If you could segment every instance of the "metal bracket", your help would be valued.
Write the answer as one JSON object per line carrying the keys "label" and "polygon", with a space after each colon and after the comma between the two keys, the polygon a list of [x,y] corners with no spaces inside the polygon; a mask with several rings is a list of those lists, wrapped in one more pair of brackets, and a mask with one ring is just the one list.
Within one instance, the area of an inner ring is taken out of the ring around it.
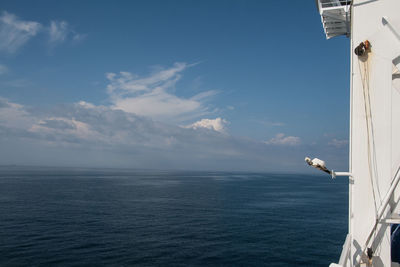
{"label": "metal bracket", "polygon": [[387,25],[390,30],[396,38],[400,41],[400,31],[396,28],[388,17],[384,16],[383,18],[382,16],[382,21],[383,25]]}
{"label": "metal bracket", "polygon": [[348,176],[350,178],[353,176],[352,173],[348,172],[336,172],[332,170],[331,173],[332,179],[334,179],[338,176]]}

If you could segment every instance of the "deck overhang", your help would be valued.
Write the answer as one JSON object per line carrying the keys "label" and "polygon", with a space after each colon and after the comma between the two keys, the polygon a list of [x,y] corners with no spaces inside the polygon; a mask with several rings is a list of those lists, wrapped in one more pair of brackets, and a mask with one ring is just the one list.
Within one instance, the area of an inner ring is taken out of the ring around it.
{"label": "deck overhang", "polygon": [[350,34],[350,7],[352,1],[346,0],[316,0],[321,19],[326,37],[328,39],[337,36],[344,35],[348,37]]}

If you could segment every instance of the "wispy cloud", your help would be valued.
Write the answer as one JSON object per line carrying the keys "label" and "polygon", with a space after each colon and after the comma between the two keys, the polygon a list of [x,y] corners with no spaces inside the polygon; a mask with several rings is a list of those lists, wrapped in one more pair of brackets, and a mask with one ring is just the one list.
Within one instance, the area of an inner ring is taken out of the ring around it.
{"label": "wispy cloud", "polygon": [[68,40],[69,39],[75,42],[80,41],[85,38],[86,35],[77,33],[76,31],[72,29],[68,23],[69,22],[63,21],[58,21],[54,20],[50,22],[50,25],[48,29],[49,37],[49,42],[53,45],[60,44]]}
{"label": "wispy cloud", "polygon": [[26,43],[40,31],[42,27],[40,23],[32,21],[25,21],[20,19],[16,16],[5,11],[3,11],[0,16],[0,50],[9,53],[14,53]]}
{"label": "wispy cloud", "polygon": [[49,34],[50,42],[53,43],[59,43],[65,41],[66,38],[69,33],[68,23],[65,21],[51,21],[49,29]]}
{"label": "wispy cloud", "polygon": [[108,73],[105,75],[109,82],[107,89],[109,95],[114,109],[120,109],[132,113],[149,117],[163,121],[182,121],[202,116],[210,112],[208,107],[205,104],[205,100],[217,93],[214,91],[206,91],[193,96],[189,98],[184,98],[173,94],[172,92],[177,82],[181,79],[183,71],[187,69],[190,65],[183,63],[175,63],[172,67],[159,70],[146,77],[141,77],[130,72]]}
{"label": "wispy cloud", "polygon": [[267,141],[264,141],[265,144],[272,145],[286,145],[291,146],[298,145],[301,143],[301,139],[299,137],[291,136],[287,136],[283,133],[279,133],[274,137]]}
{"label": "wispy cloud", "polygon": [[348,140],[346,139],[337,139],[335,138],[331,140],[328,144],[336,147],[339,148],[343,147],[348,145]]}
{"label": "wispy cloud", "polygon": [[14,53],[26,44],[31,39],[41,32],[47,32],[50,44],[53,46],[58,45],[69,40],[73,42],[78,42],[82,40],[86,37],[86,34],[77,33],[66,21],[62,21],[55,20],[51,21],[49,27],[35,21],[26,21],[19,18],[15,15],[4,11],[0,13],[0,51],[8,53]]}

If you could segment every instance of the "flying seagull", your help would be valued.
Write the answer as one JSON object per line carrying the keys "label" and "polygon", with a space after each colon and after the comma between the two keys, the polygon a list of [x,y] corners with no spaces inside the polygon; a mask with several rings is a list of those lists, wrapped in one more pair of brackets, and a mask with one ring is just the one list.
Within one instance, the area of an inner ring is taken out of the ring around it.
{"label": "flying seagull", "polygon": [[323,171],[329,174],[332,174],[330,170],[328,170],[326,166],[324,161],[317,158],[314,158],[312,161],[309,157],[305,157],[305,160],[307,164],[315,168]]}

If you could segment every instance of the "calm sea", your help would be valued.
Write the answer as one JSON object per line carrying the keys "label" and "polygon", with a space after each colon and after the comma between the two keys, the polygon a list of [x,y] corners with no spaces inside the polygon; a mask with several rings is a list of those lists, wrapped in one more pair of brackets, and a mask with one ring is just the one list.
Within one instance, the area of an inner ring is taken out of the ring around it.
{"label": "calm sea", "polygon": [[0,266],[37,266],[41,265],[74,266],[90,265],[95,266],[311,266],[328,266],[330,262],[338,261],[347,230],[347,180],[342,178],[332,180],[329,176],[291,175],[278,174],[215,172],[103,170],[40,168],[2,168],[0,170]]}

